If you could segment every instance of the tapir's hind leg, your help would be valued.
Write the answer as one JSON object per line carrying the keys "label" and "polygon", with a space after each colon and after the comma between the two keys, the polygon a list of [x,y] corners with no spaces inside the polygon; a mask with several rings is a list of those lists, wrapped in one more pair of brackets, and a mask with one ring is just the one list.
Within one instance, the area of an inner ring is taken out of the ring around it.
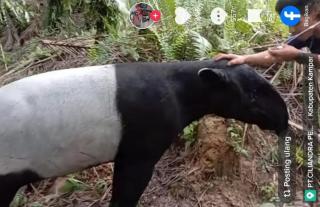
{"label": "tapir's hind leg", "polygon": [[0,175],[0,207],[9,207],[9,206],[13,199],[19,188],[29,183],[37,181],[41,179],[37,174],[30,171],[23,171],[23,172],[7,174],[8,175]]}
{"label": "tapir's hind leg", "polygon": [[14,197],[16,193],[19,188],[15,188],[8,186],[6,187],[1,184],[3,183],[0,183],[1,187],[0,188],[0,206],[3,207],[9,207],[10,204]]}

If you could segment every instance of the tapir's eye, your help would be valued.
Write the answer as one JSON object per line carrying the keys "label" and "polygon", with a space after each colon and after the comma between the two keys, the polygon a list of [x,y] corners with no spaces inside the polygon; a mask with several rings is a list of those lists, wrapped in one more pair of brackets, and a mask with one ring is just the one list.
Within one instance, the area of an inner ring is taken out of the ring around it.
{"label": "tapir's eye", "polygon": [[250,102],[252,103],[256,102],[257,96],[257,94],[256,89],[253,89],[249,94]]}
{"label": "tapir's eye", "polygon": [[252,103],[256,101],[255,95],[251,93],[250,96],[250,102]]}

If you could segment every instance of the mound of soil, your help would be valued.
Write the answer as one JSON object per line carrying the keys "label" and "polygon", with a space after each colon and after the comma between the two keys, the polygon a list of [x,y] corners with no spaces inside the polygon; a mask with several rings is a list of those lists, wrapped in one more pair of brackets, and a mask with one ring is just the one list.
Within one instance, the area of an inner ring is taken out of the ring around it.
{"label": "mound of soil", "polygon": [[198,142],[196,146],[197,148],[197,158],[198,160],[196,164],[200,166],[203,172],[212,173],[217,176],[231,176],[237,173],[239,169],[239,156],[235,152],[231,145],[228,143],[227,124],[225,119],[220,117],[214,116],[205,116],[200,122],[198,129]]}
{"label": "mound of soil", "polygon": [[[198,129],[198,141],[188,152],[183,149],[171,148],[159,163],[154,176],[142,199],[143,206],[174,206],[189,207],[193,206],[242,207],[254,206],[257,202],[258,195],[254,185],[239,177],[241,158],[234,150],[232,146],[228,143],[227,122],[224,118],[213,116],[206,116],[200,121]],[[175,164],[171,162],[168,167],[168,160],[175,160]],[[153,194],[154,199],[150,199],[150,194]],[[166,182],[161,182],[163,178],[166,178]],[[156,189],[154,191],[154,186],[161,186]],[[171,171],[175,169],[174,173]]]}

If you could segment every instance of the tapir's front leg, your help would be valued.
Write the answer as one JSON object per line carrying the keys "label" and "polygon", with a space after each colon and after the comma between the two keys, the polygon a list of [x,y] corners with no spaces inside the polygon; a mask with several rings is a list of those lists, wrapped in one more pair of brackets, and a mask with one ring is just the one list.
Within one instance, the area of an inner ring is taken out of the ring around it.
{"label": "tapir's front leg", "polygon": [[139,199],[151,178],[156,161],[154,160],[142,159],[142,158],[134,160],[132,159],[125,158],[123,159],[118,159],[115,163],[115,167],[113,183],[113,190],[111,202],[109,207],[134,207],[138,204]]}
{"label": "tapir's front leg", "polygon": [[163,131],[153,136],[148,136],[144,137],[138,136],[137,137],[133,136],[128,137],[124,136],[124,140],[121,145],[115,161],[115,165],[113,181],[113,189],[110,207],[136,207],[140,197],[147,186],[152,176],[155,164],[157,163],[165,151],[170,146],[172,138],[163,135]]}

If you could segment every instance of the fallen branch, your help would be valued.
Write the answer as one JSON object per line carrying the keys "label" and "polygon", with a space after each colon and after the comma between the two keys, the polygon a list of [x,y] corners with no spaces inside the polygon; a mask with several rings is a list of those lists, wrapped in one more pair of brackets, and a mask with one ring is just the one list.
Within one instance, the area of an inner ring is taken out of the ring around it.
{"label": "fallen branch", "polygon": [[1,86],[3,82],[4,82],[13,75],[20,74],[26,71],[35,66],[43,63],[51,59],[52,59],[58,55],[53,55],[51,56],[41,60],[36,61],[34,60],[30,60],[25,63],[24,64],[19,66],[12,70],[10,70],[6,73],[1,76],[0,79],[0,86]]}
{"label": "fallen branch", "polygon": [[[301,131],[303,131],[303,126],[293,122],[294,121],[289,120],[288,122],[290,126],[291,126]],[[318,134],[318,139],[320,142],[320,134]]]}
{"label": "fallen branch", "polygon": [[290,120],[288,122],[290,126],[291,126],[302,131],[303,129],[303,127],[301,125],[297,124]]}
{"label": "fallen branch", "polygon": [[282,64],[274,76],[270,81],[271,84],[278,78],[282,70],[283,70],[286,63],[285,62],[283,63]]}
{"label": "fallen branch", "polygon": [[90,39],[85,41],[66,41],[68,40],[64,41],[50,40],[44,39],[40,41],[45,45],[51,45],[67,47],[84,48],[88,48],[86,49],[92,48],[93,42],[94,44],[94,39]]}

